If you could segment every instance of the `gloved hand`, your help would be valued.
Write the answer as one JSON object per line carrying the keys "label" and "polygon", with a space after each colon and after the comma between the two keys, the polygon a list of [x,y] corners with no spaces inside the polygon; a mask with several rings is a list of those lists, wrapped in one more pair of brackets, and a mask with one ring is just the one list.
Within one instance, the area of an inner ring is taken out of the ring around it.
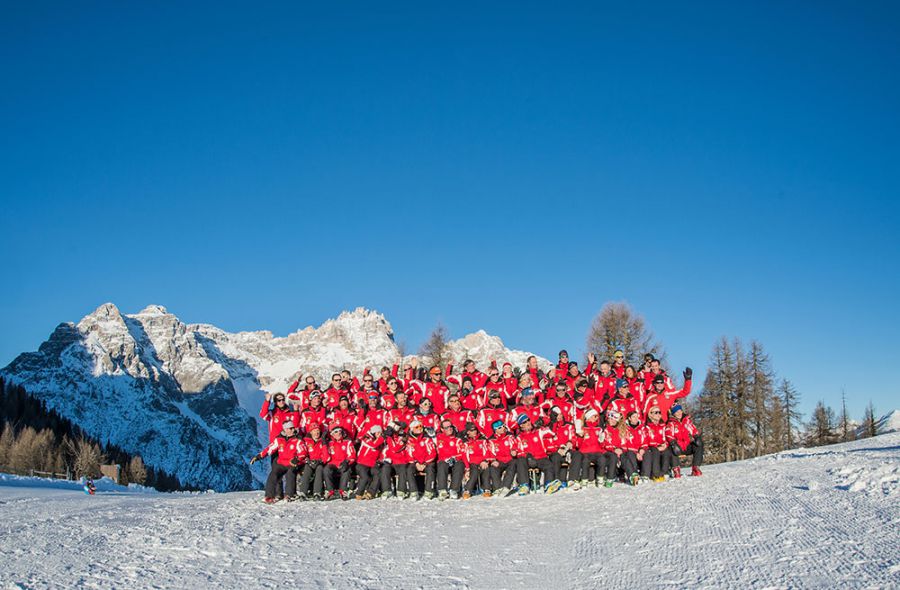
{"label": "gloved hand", "polygon": [[394,429],[392,427],[388,426],[389,427],[384,428],[383,432],[386,437],[390,437],[394,435],[395,433]]}
{"label": "gloved hand", "polygon": [[295,468],[300,466],[300,461],[295,457],[296,458],[292,458],[290,462],[291,467]]}
{"label": "gloved hand", "polygon": [[250,459],[250,465],[252,465],[259,461],[260,459],[259,455],[256,455]]}
{"label": "gloved hand", "polygon": [[678,455],[682,454],[682,450],[679,444],[678,443],[673,441],[671,444],[671,448],[674,454]]}
{"label": "gloved hand", "polygon": [[692,370],[690,367],[686,367],[684,371],[683,372],[683,376],[685,380],[691,380],[692,378]]}
{"label": "gloved hand", "polygon": [[346,459],[341,462],[339,466],[339,470],[343,471],[349,468],[349,460]]}
{"label": "gloved hand", "polygon": [[539,418],[534,422],[534,426],[535,428],[539,428],[543,427],[545,423],[543,417]]}
{"label": "gloved hand", "polygon": [[426,427],[424,430],[426,436],[431,437],[433,438],[435,435],[435,431],[433,427]]}

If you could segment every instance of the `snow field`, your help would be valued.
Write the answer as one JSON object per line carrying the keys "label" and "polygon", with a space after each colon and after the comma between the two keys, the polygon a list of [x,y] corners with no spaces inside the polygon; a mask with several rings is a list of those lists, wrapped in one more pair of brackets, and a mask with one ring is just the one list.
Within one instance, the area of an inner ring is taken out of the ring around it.
{"label": "snow field", "polygon": [[183,495],[100,492],[92,498],[74,490],[3,485],[0,481],[0,587],[55,588],[172,588],[222,586],[232,588],[278,587],[361,588],[658,588],[900,588],[900,505],[897,501],[897,477],[900,466],[900,433],[841,445],[792,451],[748,461],[705,467],[703,477],[604,489],[591,487],[578,492],[446,502],[389,500],[263,505],[261,492]]}

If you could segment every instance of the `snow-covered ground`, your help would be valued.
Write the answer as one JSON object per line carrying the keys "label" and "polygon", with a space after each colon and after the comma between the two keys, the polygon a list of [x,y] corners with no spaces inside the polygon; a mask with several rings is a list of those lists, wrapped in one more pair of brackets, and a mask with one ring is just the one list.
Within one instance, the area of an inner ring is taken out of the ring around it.
{"label": "snow-covered ground", "polygon": [[647,588],[900,588],[900,432],[851,443],[782,453],[753,460],[704,468],[704,476],[630,488],[623,485],[554,495],[439,502],[388,500],[262,505],[260,492],[182,495],[150,494],[112,488],[90,497],[77,490],[31,485],[20,479],[0,479],[0,587],[170,588],[328,587],[347,588]]}

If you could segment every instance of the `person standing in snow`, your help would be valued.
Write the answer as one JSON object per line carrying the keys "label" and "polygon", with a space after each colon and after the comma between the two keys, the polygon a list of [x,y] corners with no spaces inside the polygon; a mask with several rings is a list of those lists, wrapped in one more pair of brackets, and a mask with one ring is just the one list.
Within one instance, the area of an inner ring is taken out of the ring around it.
{"label": "person standing in snow", "polygon": [[678,455],[683,454],[692,455],[692,476],[698,476],[702,475],[700,468],[702,464],[704,447],[700,431],[694,424],[690,416],[686,414],[679,403],[671,407],[671,416],[666,425],[666,439],[669,445],[670,459],[673,469],[673,477],[677,478],[681,477]]}
{"label": "person standing in snow", "polygon": [[296,435],[296,429],[293,422],[289,420],[282,423],[282,432],[264,449],[249,460],[251,465],[263,458],[271,455],[275,459],[265,485],[265,502],[270,504],[277,501],[283,480],[286,494],[289,501],[296,498],[296,470],[303,462],[306,457],[306,449],[302,442]]}

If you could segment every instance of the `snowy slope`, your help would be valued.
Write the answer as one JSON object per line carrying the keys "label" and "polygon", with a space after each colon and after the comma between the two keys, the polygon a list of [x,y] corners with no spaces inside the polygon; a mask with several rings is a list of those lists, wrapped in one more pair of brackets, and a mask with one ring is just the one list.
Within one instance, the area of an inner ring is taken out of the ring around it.
{"label": "snowy slope", "polygon": [[[230,333],[208,324],[185,324],[161,306],[151,305],[136,314],[123,314],[113,303],[106,303],[77,323],[61,323],[38,351],[19,355],[0,375],[22,386],[98,440],[108,441],[133,454],[140,454],[148,465],[177,475],[184,484],[221,491],[252,488],[265,475],[261,465],[251,472],[245,459],[267,440],[266,425],[258,416],[265,391],[284,391],[299,374],[314,374],[323,385],[333,372],[346,368],[359,374],[366,365],[376,369],[401,360],[391,326],[382,314],[361,308],[342,314],[316,328],[308,327],[281,338],[266,331]],[[467,355],[484,367],[491,357],[523,366],[528,353],[507,350],[500,339],[480,331],[449,344],[459,361]],[[546,368],[550,362],[540,358],[540,362]]]}
{"label": "snowy slope", "polygon": [[439,502],[390,500],[262,505],[260,492],[184,496],[100,493],[93,497],[72,491],[0,486],[0,530],[8,542],[0,543],[0,586],[171,588],[197,587],[484,588],[817,588],[900,588],[900,550],[897,543],[900,514],[900,432],[845,444],[787,452],[748,461],[710,466],[704,476],[630,488],[623,485],[541,496]]}

